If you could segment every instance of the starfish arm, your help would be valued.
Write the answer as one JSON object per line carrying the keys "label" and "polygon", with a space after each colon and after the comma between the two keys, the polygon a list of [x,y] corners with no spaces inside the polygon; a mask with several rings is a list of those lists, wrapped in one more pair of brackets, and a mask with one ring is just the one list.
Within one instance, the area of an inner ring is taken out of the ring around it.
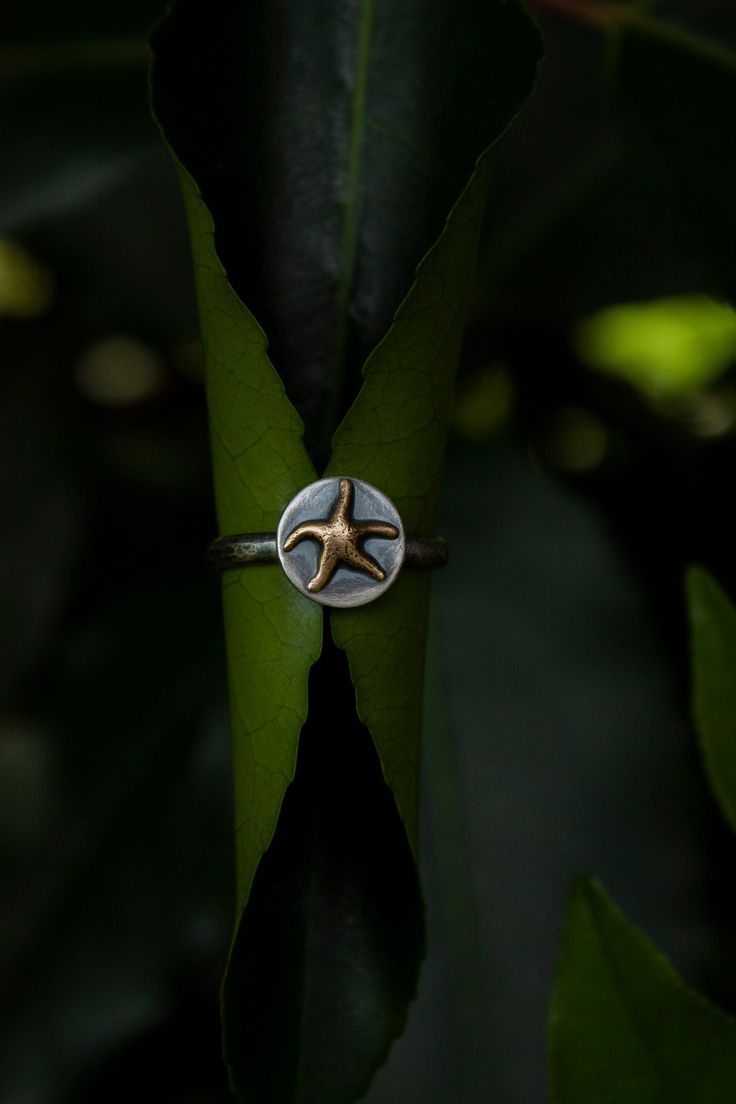
{"label": "starfish arm", "polygon": [[385,572],[375,559],[367,553],[359,550],[356,548],[350,560],[350,566],[354,567],[365,572],[377,581],[383,581],[385,578]]}
{"label": "starfish arm", "polygon": [[294,529],[285,540],[283,546],[285,551],[290,551],[300,542],[305,539],[310,539],[322,541],[325,535],[325,528],[324,523],[318,522],[305,522]]}
{"label": "starfish arm", "polygon": [[338,564],[337,557],[323,548],[320,556],[317,573],[309,581],[307,585],[308,591],[315,593],[322,590],[330,580],[335,571]]}
{"label": "starfish arm", "polygon": [[399,530],[392,524],[385,522],[378,521],[364,523],[361,527],[360,539],[366,539],[372,537],[379,537],[389,539],[396,539],[399,535]]}
{"label": "starfish arm", "polygon": [[350,479],[342,478],[339,483],[339,489],[338,496],[332,511],[330,522],[342,517],[349,525],[351,517],[354,499],[354,486]]}

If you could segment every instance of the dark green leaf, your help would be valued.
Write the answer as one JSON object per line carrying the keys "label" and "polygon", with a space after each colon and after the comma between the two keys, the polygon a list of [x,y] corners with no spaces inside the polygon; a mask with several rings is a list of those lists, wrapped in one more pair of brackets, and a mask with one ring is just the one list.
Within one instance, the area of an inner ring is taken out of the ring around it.
{"label": "dark green leaf", "polygon": [[596,882],[582,878],[573,888],[568,902],[550,1023],[550,1094],[556,1104],[691,1104],[728,1104],[736,1091],[736,1023],[684,985],[671,966],[642,933],[630,925]]}
{"label": "dark green leaf", "polygon": [[382,0],[316,0],[311,4],[213,1],[204,8],[195,0],[179,0],[173,18],[157,32],[153,102],[172,145],[197,182],[215,220],[218,252],[232,283],[267,332],[272,359],[306,424],[306,442],[317,462],[326,460],[334,427],[359,388],[362,363],[390,326],[394,311],[411,284],[416,266],[441,230],[443,220],[467,180],[479,153],[503,131],[529,92],[540,50],[538,35],[516,2],[436,4],[418,0],[397,7]]}
{"label": "dark green leaf", "polygon": [[733,298],[733,269],[730,256],[735,227],[732,201],[736,164],[729,136],[736,89],[736,8],[726,0],[661,0],[654,4],[613,3],[601,0],[530,0],[529,7],[538,12],[548,41],[547,57],[534,103],[515,129],[494,183],[495,209],[490,211],[481,251],[476,312],[488,319],[572,319],[612,303],[704,292]]}
{"label": "dark green leaf", "polygon": [[736,151],[729,139],[736,96],[736,22],[725,12],[717,24],[694,5],[682,15],[682,5],[669,1],[650,14],[633,15],[623,26],[618,64],[618,87],[625,115],[631,126],[630,134],[649,174],[650,199],[655,202],[700,289],[732,299],[736,298],[732,244],[736,235],[736,216],[732,199],[736,183]]}
{"label": "dark green leaf", "polygon": [[355,717],[354,696],[342,654],[328,640],[310,681],[310,711],[301,735],[296,776],[286,795],[274,840],[256,874],[250,903],[241,920],[223,989],[225,1044],[233,1087],[241,1100],[328,1104],[353,1100],[366,1090],[373,1072],[404,1025],[408,1004],[415,994],[423,945],[423,909],[416,867],[392,795],[383,778],[370,735]]}
{"label": "dark green leaf", "polygon": [[[351,473],[383,488],[398,506],[408,533],[432,532],[452,399],[454,378],[488,180],[488,157],[480,163],[447,223],[442,236],[420,266],[415,284],[399,309],[391,329],[366,364],[364,388],[335,437],[328,474]],[[406,572],[380,601],[359,610],[332,612],[334,640],[347,652],[357,695],[359,713],[374,737],[388,779],[414,848],[417,844],[419,748],[429,586],[429,577]]]}
{"label": "dark green leaf", "polygon": [[0,205],[0,232],[18,234],[86,205],[155,154],[156,135],[147,109],[145,79],[147,56],[145,34],[157,10],[153,0],[125,5],[115,0],[109,5],[98,5],[93,15],[89,5],[78,5],[76,9],[18,9],[5,21],[0,47],[0,122],[3,134],[0,163],[4,184]]}
{"label": "dark green leaf", "polygon": [[692,567],[687,576],[687,590],[692,640],[693,705],[694,717],[708,775],[714,792],[724,814],[732,827],[736,831],[736,609],[710,575],[700,568]]}
{"label": "dark green leaf", "polygon": [[[181,2],[154,38],[153,103],[182,169],[197,262],[221,530],[273,528],[286,500],[315,474],[299,438],[301,425],[265,355],[266,338],[242,303],[245,299],[267,331],[272,360],[306,425],[305,441],[315,464],[327,459],[331,434],[359,388],[361,363],[389,329],[367,367],[365,385],[336,439],[332,470],[372,479],[395,497],[411,532],[431,529],[467,295],[488,181],[488,158],[473,172],[477,155],[501,134],[530,91],[540,50],[539,36],[517,3],[434,5],[419,0],[398,10],[384,3],[249,4]],[[419,724],[428,579],[408,576],[371,611],[334,621],[335,640],[348,651],[360,711],[380,754],[355,715],[355,696],[342,659],[330,648],[317,665],[296,778],[234,941],[223,993],[226,1051],[233,1084],[242,1100],[348,1102],[361,1093],[403,1024],[422,953],[421,896],[407,839],[416,846]],[[226,580],[225,595],[241,839],[238,905],[243,909],[257,862],[270,841],[286,785],[294,773],[294,749],[306,702],[306,673],[318,649],[319,610],[293,592],[279,573],[264,567]],[[449,223],[411,284],[415,268],[442,228],[444,216],[471,175]],[[273,707],[282,684],[292,697],[273,719]]]}
{"label": "dark green leaf", "polygon": [[[490,154],[486,151],[448,218],[444,230],[417,270],[415,282],[395,315],[392,327],[365,364],[363,389],[335,436],[328,474],[350,472],[383,488],[397,504],[409,532],[428,534],[433,528],[458,357],[490,174]],[[334,639],[348,654],[361,717],[370,729],[411,840],[416,848],[419,747],[429,579],[405,574],[381,601],[359,610],[332,612]],[[485,90],[485,96],[502,77],[508,82],[504,100],[508,111],[519,109],[530,92],[540,41],[518,10],[515,24],[509,11],[499,23],[495,49],[505,41],[505,60]],[[508,121],[494,115],[485,141],[497,138]]]}
{"label": "dark green leaf", "polygon": [[[307,712],[307,673],[321,650],[322,610],[295,590],[282,572],[265,565],[225,575],[223,591],[233,738],[236,834],[237,908],[244,908],[255,869],[273,834],[284,793],[295,772],[298,735]],[[205,364],[218,520],[221,533],[274,531],[284,502],[315,477],[301,442],[301,421],[285,395],[282,384],[267,359],[265,335],[230,286],[215,253],[211,219],[185,169],[180,170],[192,237]]]}

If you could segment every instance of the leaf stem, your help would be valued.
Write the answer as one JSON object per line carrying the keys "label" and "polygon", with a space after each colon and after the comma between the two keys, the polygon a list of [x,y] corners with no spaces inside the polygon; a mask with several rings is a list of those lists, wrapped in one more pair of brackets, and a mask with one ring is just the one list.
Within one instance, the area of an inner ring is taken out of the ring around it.
{"label": "leaf stem", "polygon": [[620,23],[621,17],[620,5],[602,0],[592,0],[588,3],[583,0],[529,0],[529,6],[533,9],[549,10],[556,14],[569,18],[575,21],[603,27],[607,29]]}
{"label": "leaf stem", "polygon": [[611,0],[528,0],[530,7],[535,10],[546,11],[610,32],[628,30],[692,54],[728,70],[736,71],[736,51],[661,18],[649,15],[638,3],[616,3]]}

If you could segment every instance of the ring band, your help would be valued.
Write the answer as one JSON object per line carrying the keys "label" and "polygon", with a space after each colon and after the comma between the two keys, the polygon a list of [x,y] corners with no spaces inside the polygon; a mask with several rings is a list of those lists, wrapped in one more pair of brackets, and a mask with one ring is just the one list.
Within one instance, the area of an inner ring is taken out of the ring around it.
{"label": "ring band", "polygon": [[357,606],[375,600],[392,584],[403,566],[430,569],[443,566],[448,560],[447,546],[440,537],[406,536],[398,509],[382,491],[362,480],[344,476],[324,478],[305,487],[294,496],[284,509],[276,532],[235,534],[218,538],[209,546],[208,559],[218,571],[227,571],[252,565],[280,563],[290,582],[304,595],[323,605],[336,606]]}
{"label": "ring band", "polygon": [[[275,532],[267,533],[247,533],[219,537],[210,544],[207,551],[207,559],[214,569],[221,572],[258,564],[275,564],[280,563]],[[448,561],[448,546],[442,537],[407,537],[403,566],[408,567],[434,569],[445,566]]]}

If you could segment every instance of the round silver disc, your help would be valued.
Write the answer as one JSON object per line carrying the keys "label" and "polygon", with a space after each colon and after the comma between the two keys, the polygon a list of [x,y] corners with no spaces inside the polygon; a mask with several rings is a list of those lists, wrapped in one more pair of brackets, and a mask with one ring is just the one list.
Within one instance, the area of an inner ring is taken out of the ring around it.
{"label": "round silver disc", "polygon": [[369,483],[349,477],[330,477],[308,485],[291,500],[283,512],[277,531],[277,548],[280,561],[287,576],[299,591],[321,604],[338,607],[358,606],[377,599],[392,583],[401,569],[405,553],[405,534],[399,513],[389,498]]}

